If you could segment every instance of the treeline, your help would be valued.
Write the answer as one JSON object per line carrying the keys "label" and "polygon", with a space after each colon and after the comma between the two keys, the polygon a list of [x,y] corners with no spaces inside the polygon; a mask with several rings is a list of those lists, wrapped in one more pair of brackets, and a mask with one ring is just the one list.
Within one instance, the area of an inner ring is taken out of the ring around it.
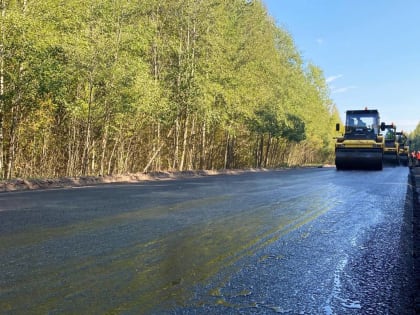
{"label": "treeline", "polygon": [[414,131],[411,132],[409,136],[410,142],[409,140],[410,147],[410,151],[420,151],[420,123],[418,123]]}
{"label": "treeline", "polygon": [[242,0],[148,0],[137,1],[117,0],[60,1],[53,0],[1,0],[0,85],[0,177],[46,177],[90,175],[165,170],[208,169],[255,167],[271,167],[330,161],[333,155],[333,135],[339,116],[331,101],[323,73],[317,66],[304,63],[289,34],[275,24],[260,1]]}

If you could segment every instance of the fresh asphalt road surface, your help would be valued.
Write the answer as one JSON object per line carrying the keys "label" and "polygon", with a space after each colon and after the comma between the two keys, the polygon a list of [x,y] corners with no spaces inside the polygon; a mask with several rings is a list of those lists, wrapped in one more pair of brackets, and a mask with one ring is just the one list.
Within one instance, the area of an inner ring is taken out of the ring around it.
{"label": "fresh asphalt road surface", "polygon": [[205,177],[176,180],[52,190],[0,193],[0,314],[278,314],[412,314],[410,212],[407,205],[408,169],[404,167],[388,167],[381,171],[352,171],[338,172],[334,168],[298,169]]}

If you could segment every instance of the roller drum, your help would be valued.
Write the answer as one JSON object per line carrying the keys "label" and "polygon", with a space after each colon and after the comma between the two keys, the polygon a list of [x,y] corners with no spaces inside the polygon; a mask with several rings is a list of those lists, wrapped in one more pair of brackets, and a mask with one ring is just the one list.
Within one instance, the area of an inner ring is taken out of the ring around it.
{"label": "roller drum", "polygon": [[344,169],[363,169],[382,170],[383,166],[383,153],[381,148],[376,149],[374,148],[365,149],[355,148],[349,149],[351,148],[342,149],[336,149],[336,155],[335,162],[337,170]]}

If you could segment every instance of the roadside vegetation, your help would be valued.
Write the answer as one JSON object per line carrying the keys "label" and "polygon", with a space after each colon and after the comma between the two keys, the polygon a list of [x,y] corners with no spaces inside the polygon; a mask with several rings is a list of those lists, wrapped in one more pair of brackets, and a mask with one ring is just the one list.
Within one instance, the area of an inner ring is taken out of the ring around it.
{"label": "roadside vegetation", "polygon": [[336,124],[341,119],[330,97],[322,69],[304,60],[287,31],[278,27],[259,0],[211,0],[152,0],[134,1],[112,0],[66,1],[49,0],[29,1],[1,0],[0,56],[0,178],[7,179],[19,177],[26,178],[118,174],[139,172],[288,166],[331,162],[333,158],[333,138]]}
{"label": "roadside vegetation", "polygon": [[409,137],[410,141],[410,151],[420,151],[420,123],[418,123],[414,131],[410,133]]}

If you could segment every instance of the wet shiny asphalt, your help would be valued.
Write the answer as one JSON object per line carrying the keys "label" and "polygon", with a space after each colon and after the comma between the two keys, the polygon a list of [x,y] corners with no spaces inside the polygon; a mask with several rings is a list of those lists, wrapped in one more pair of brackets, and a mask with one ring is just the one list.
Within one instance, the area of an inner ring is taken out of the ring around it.
{"label": "wet shiny asphalt", "polygon": [[337,172],[334,168],[300,169],[227,175],[122,185],[107,185],[81,188],[5,193],[0,193],[0,314],[11,314],[280,314],[412,314],[411,227],[410,207],[407,201],[408,169],[404,167],[385,167],[383,171],[353,171]]}

